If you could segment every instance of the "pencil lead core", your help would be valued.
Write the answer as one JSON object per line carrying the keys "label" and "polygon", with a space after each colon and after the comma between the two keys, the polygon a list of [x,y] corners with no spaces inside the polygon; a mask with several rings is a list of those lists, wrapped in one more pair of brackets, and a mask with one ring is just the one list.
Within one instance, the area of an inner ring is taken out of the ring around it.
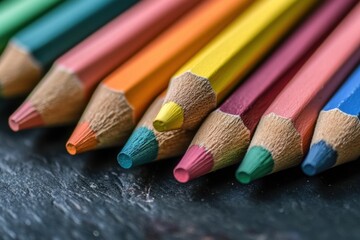
{"label": "pencil lead core", "polygon": [[96,138],[95,132],[92,130],[87,122],[83,122],[76,127],[73,133],[66,144],[66,148],[69,154],[73,155],[94,149],[95,149],[98,143],[97,139]]}
{"label": "pencil lead core", "polygon": [[36,108],[29,102],[24,102],[9,118],[8,124],[13,131],[18,131],[35,127],[41,126],[45,123],[44,122],[40,114]]}
{"label": "pencil lead core", "polygon": [[164,104],[161,108],[153,123],[154,128],[158,131],[161,132],[179,129],[182,127],[184,119],[184,113],[182,107],[177,104],[174,102],[169,102],[165,104]]}
{"label": "pencil lead core", "polygon": [[212,170],[214,164],[212,155],[207,152],[205,148],[196,145],[192,145],[187,151],[179,163],[175,168],[173,173],[176,180],[182,183],[185,183],[195,178],[199,177],[208,173]]}
{"label": "pencil lead core", "polygon": [[118,155],[117,158],[119,165],[123,168],[127,169],[157,160],[158,150],[158,143],[155,135],[152,130],[145,127],[140,127],[134,131],[127,142],[124,147]]}
{"label": "pencil lead core", "polygon": [[324,141],[323,140],[313,145],[312,145],[307,156],[306,157],[302,165],[302,169],[305,174],[309,176],[313,176],[332,167],[336,162],[337,156],[337,152],[333,150],[333,148],[328,144]]}
{"label": "pencil lead core", "polygon": [[250,148],[236,172],[236,178],[240,183],[247,184],[272,172],[274,166],[274,162],[271,153],[266,149],[259,146],[255,146]]}

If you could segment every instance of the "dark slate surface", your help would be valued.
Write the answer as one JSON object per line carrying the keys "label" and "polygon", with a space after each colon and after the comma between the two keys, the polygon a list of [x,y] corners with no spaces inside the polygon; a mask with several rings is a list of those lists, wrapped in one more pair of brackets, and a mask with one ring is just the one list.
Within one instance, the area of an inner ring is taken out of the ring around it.
{"label": "dark slate surface", "polygon": [[115,161],[117,150],[100,151],[75,157],[69,156],[64,149],[64,143],[71,132],[71,128],[63,128],[29,131],[14,134],[7,127],[6,119],[19,102],[1,104],[0,135],[1,139],[0,152],[0,233],[1,239],[201,239],[205,240],[220,239],[247,239],[256,240],[279,239],[354,239],[359,236],[360,208],[360,161],[345,165],[314,178],[305,177],[298,169],[279,173],[247,186],[239,185],[233,178],[234,168],[215,173],[186,185],[178,184],[172,177],[171,171],[175,164],[174,160],[150,165],[130,171],[125,171],[119,168]]}

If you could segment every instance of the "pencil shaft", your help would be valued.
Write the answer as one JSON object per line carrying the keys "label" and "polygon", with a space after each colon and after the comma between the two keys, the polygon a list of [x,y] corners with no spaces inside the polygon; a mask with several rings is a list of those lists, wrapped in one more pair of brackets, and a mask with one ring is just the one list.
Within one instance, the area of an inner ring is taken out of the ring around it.
{"label": "pencil shaft", "polygon": [[337,88],[346,78],[360,60],[360,28],[356,27],[360,25],[360,4],[358,3],[325,40],[265,112],[259,123],[247,153],[237,172],[237,179],[243,183],[246,183],[270,173],[286,169],[299,164],[309,147],[309,145],[317,117],[321,109]]}
{"label": "pencil shaft", "polygon": [[[76,142],[80,142],[74,139],[82,136],[81,132],[89,128],[98,143],[90,148],[88,144],[86,150],[122,144],[126,140],[147,107],[155,97],[165,89],[172,74],[185,62],[208,42],[230,22],[234,19],[237,15],[246,5],[250,1],[244,0],[232,0],[225,6],[219,1],[205,1],[195,8],[175,24],[172,28],[165,32],[147,46],[141,51],[107,77],[99,86],[93,95],[91,100],[80,120],[79,124],[67,145],[72,148],[76,147]],[[208,16],[213,16],[209,20]]]}
{"label": "pencil shaft", "polygon": [[4,97],[12,97],[25,94],[33,88],[48,69],[55,59],[103,25],[136,2],[136,0],[126,0],[122,1],[112,0],[78,0],[74,1],[65,1],[61,4],[17,33],[10,41],[0,60],[0,83],[1,95]]}
{"label": "pencil shaft", "polygon": [[16,119],[28,128],[40,125],[47,125],[45,126],[67,124],[78,119],[87,102],[98,83],[117,66],[121,65],[124,62],[133,54],[144,46],[199,2],[199,0],[195,1],[179,0],[170,1],[166,0],[159,0],[155,1],[143,1],[133,7],[96,32],[58,59],[55,63],[53,67],[32,93],[24,104],[24,106],[32,106],[37,116],[42,120],[38,121],[31,121],[38,118],[31,118],[21,117],[25,122],[13,116],[23,116],[22,111],[22,106],[11,118],[12,127],[17,126]]}
{"label": "pencil shaft", "polygon": [[[247,68],[244,66],[249,66],[255,61],[254,55],[259,55],[266,50],[266,47],[271,45],[291,24],[304,10],[312,4],[312,1],[303,1],[307,4],[294,4],[294,1],[261,1],[257,2],[222,33],[210,44],[180,69],[174,76],[177,76],[189,70],[193,73],[204,78],[208,79],[215,92],[219,94],[226,90],[233,80],[243,75]],[[273,24],[276,20],[286,22],[288,24]],[[260,40],[266,36],[266,42]],[[257,48],[253,45],[262,46]]]}
{"label": "pencil shaft", "polygon": [[328,102],[319,114],[312,139],[310,150],[302,166],[304,172],[309,175],[314,175],[331,167],[355,160],[360,156],[360,71],[360,67],[359,65],[346,81]]}
{"label": "pencil shaft", "polygon": [[65,2],[24,29],[15,36],[12,41],[30,53],[33,58],[43,67],[46,68],[59,56],[87,36],[136,2],[136,0],[127,0],[123,1],[109,0],[78,0]]}
{"label": "pencil shaft", "polygon": [[334,95],[328,102],[324,107],[322,111],[328,111],[338,109],[347,114],[357,116],[359,117],[360,107],[360,95],[359,97],[360,91],[360,66],[358,66],[351,75],[348,79]]}
{"label": "pencil shaft", "polygon": [[243,119],[244,123],[251,132],[253,132],[257,123],[264,112],[278,94],[291,79],[320,43],[344,16],[357,1],[330,1],[325,3],[299,27],[299,29],[295,32],[273,53],[271,57],[250,76],[220,107],[220,111],[233,115],[237,115]]}
{"label": "pencil shaft", "polygon": [[1,25],[0,32],[0,52],[4,49],[8,41],[13,35],[27,24],[31,23],[34,20],[59,3],[60,3],[60,0],[51,0],[45,1],[41,0],[25,1],[13,1],[5,1],[0,3],[0,21]]}
{"label": "pencil shaft", "polygon": [[[138,120],[150,102],[165,89],[171,76],[177,70],[199,50],[223,29],[230,21],[234,19],[249,1],[247,0],[231,0],[225,7],[219,2],[213,2],[205,3],[177,24],[162,36],[157,39],[148,47],[131,59],[112,74],[104,81],[104,85],[113,90],[125,93],[127,99],[134,111],[135,120]],[[203,20],[212,15],[212,19]],[[196,29],[192,27],[197,24]],[[142,71],[137,71],[137,69],[142,69]]]}
{"label": "pencil shaft", "polygon": [[138,49],[170,25],[188,10],[196,5],[200,0],[193,1],[181,0],[175,0],[171,1],[165,0],[160,0],[156,1],[145,1],[138,4],[111,22],[105,27],[100,30],[57,60],[56,65],[63,67],[74,73],[82,83],[87,96],[91,92],[97,83],[107,74],[126,60]]}
{"label": "pencil shaft", "polygon": [[317,1],[286,1],[288,0],[274,1],[264,0],[262,1],[257,1],[251,6],[228,27],[203,49],[185,64],[172,78],[164,104],[154,121],[154,127],[159,131],[164,131],[182,128],[187,129],[193,129],[197,127],[204,118],[245,76],[285,34]]}
{"label": "pencil shaft", "polygon": [[[292,120],[297,130],[301,135],[304,141],[304,149],[308,144],[308,140],[310,136],[314,121],[309,121],[316,118],[321,108],[334,91],[342,82],[351,69],[356,64],[358,48],[360,47],[360,28],[354,27],[360,25],[360,4],[357,5],[325,41],[293,79],[286,88],[276,99],[264,114],[274,113],[282,117]],[[351,59],[352,63],[346,63]],[[303,122],[308,119],[307,123]],[[341,67],[344,65],[348,67]]]}
{"label": "pencil shaft", "polygon": [[197,177],[233,164],[241,160],[248,147],[255,128],[260,118],[266,109],[278,94],[286,85],[303,65],[319,44],[356,2],[357,1],[332,1],[323,5],[318,9],[287,39],[284,42],[230,97],[215,111],[210,114],[201,125],[184,156],[174,170],[174,175],[177,180],[181,182],[185,182]]}

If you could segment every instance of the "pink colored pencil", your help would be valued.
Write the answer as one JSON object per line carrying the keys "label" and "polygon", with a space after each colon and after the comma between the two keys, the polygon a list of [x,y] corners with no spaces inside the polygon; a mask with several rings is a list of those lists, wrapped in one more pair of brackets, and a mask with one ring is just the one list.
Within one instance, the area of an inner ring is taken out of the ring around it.
{"label": "pink colored pencil", "polygon": [[336,25],[356,3],[356,0],[349,0],[347,1],[328,1],[321,6],[294,32],[254,74],[247,79],[245,83],[238,88],[220,107],[209,115],[198,131],[184,156],[174,171],[174,175],[177,180],[181,182],[186,182],[194,178],[236,163],[241,160],[248,147],[256,126],[262,115],[270,104],[284,87],[292,78],[304,63],[314,50]]}
{"label": "pink colored pencil", "polygon": [[79,117],[95,87],[104,77],[130,57],[137,51],[164,30],[176,21],[180,17],[202,0],[157,0],[155,1],[142,1],[95,33],[57,60],[50,71],[41,82],[24,103],[9,119],[9,125],[14,131],[41,126],[62,125],[76,121]]}
{"label": "pink colored pencil", "polygon": [[250,144],[249,148],[236,174],[237,179],[242,183],[247,183],[271,173],[279,171],[298,165],[308,150],[315,123],[319,113],[322,107],[351,72],[360,60],[360,3],[358,3],[314,53],[294,77],[284,90],[280,93],[261,118]]}

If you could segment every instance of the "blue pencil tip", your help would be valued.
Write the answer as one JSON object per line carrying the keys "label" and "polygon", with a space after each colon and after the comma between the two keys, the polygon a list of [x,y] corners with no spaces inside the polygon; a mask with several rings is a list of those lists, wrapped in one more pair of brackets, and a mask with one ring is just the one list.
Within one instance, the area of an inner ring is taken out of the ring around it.
{"label": "blue pencil tip", "polygon": [[152,131],[144,127],[140,127],[134,131],[127,142],[124,147],[118,155],[117,158],[119,165],[123,168],[127,169],[147,163],[151,162],[156,160],[158,152],[158,143],[156,137]]}
{"label": "blue pencil tip", "polygon": [[313,145],[312,145],[307,156],[306,156],[305,160],[302,165],[302,169],[305,174],[311,176],[313,176],[330,168],[334,165],[335,165],[337,157],[337,152],[329,145],[324,141],[323,140]]}

